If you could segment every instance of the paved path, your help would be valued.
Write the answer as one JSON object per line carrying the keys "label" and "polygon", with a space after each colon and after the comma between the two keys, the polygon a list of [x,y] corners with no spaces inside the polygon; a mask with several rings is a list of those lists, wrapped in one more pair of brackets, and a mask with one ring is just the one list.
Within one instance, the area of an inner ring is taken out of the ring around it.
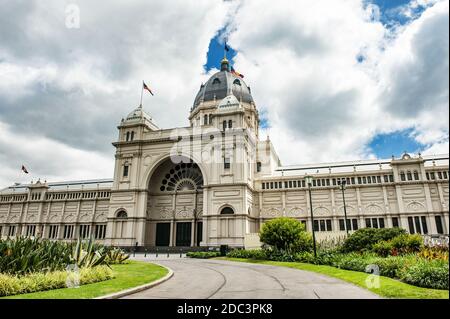
{"label": "paved path", "polygon": [[[184,258],[179,258],[150,260],[147,257],[146,261],[152,261],[171,268],[174,272],[174,276],[167,281],[155,287],[124,297],[137,299],[153,298],[188,299],[228,298],[233,299],[258,299],[271,298],[275,299],[294,298],[322,299],[331,298],[362,299],[379,297],[369,291],[337,279],[316,273],[284,267],[217,260],[207,260]],[[144,258],[136,256],[136,260],[144,260]]]}

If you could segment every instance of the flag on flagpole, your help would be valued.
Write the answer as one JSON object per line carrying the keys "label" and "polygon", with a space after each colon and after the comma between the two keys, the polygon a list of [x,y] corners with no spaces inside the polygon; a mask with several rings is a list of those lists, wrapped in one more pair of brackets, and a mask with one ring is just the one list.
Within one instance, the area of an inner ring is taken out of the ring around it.
{"label": "flag on flagpole", "polygon": [[29,173],[27,169],[26,169],[24,165],[22,165],[21,169],[24,173],[28,174]]}
{"label": "flag on flagpole", "polygon": [[238,72],[232,67],[231,68],[231,73],[239,77],[244,78],[244,75]]}
{"label": "flag on flagpole", "polygon": [[153,97],[154,94],[153,93],[147,85],[146,85],[144,81],[143,82],[143,89],[147,90]]}

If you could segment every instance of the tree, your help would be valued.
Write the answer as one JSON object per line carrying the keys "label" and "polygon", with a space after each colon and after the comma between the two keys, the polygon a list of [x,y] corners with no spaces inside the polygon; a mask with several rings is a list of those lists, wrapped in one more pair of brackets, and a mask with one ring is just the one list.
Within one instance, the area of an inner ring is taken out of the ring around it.
{"label": "tree", "polygon": [[305,227],[302,223],[295,219],[286,217],[280,217],[264,223],[260,232],[260,241],[265,244],[272,246],[276,249],[285,251],[291,253],[301,251],[310,251],[312,246],[312,239],[310,234],[306,232]]}

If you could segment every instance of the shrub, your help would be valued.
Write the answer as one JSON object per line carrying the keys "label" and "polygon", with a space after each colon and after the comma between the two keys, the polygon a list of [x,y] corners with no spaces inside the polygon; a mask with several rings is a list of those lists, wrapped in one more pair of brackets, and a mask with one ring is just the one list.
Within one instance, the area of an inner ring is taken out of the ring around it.
{"label": "shrub", "polygon": [[392,241],[381,241],[377,243],[375,243],[372,247],[372,251],[376,253],[378,255],[384,257],[386,257],[390,255],[392,251],[393,247]]}
{"label": "shrub", "polygon": [[418,256],[424,259],[429,260],[440,260],[447,261],[448,263],[449,257],[449,251],[448,247],[444,246],[435,246],[429,247],[423,246],[425,247],[422,247],[418,254]]}
{"label": "shrub", "polygon": [[289,252],[308,251],[312,249],[312,241],[311,234],[307,233],[303,224],[296,219],[284,217],[280,217],[269,221],[263,224],[260,234],[260,238],[261,242],[274,247],[275,251],[284,251]]}
{"label": "shrub", "polygon": [[261,260],[268,259],[267,252],[266,250],[261,249],[249,250],[239,249],[235,249],[233,250],[232,250],[227,253],[227,257],[235,258],[256,259]]}
{"label": "shrub", "polygon": [[381,229],[371,228],[363,228],[356,231],[347,238],[344,242],[341,248],[341,251],[346,252],[360,251],[359,252],[370,250],[372,249],[373,245],[381,241],[387,241],[402,234],[406,234],[406,230],[399,228],[385,228]]}
{"label": "shrub", "polygon": [[440,289],[449,289],[449,267],[448,263],[438,260],[431,261],[427,261],[422,259],[416,263],[403,268],[399,273],[400,279],[410,284],[417,286],[429,288]]}
{"label": "shrub", "polygon": [[[33,273],[22,276],[4,274],[0,274],[0,296],[4,296],[20,294],[60,288],[66,288],[66,281],[68,277],[68,272],[64,271],[53,271],[55,272],[43,273]],[[80,285],[102,281],[113,278],[113,272],[108,266],[98,266],[91,268],[82,268],[79,273]]]}
{"label": "shrub", "polygon": [[396,237],[395,237],[390,241],[392,245],[393,249],[395,249],[401,254],[417,252],[420,250],[423,245],[423,239],[421,235],[419,234],[409,235],[411,234],[403,234]]}
{"label": "shrub", "polygon": [[188,257],[193,258],[206,259],[210,258],[219,257],[220,256],[220,252],[189,252],[185,255]]}

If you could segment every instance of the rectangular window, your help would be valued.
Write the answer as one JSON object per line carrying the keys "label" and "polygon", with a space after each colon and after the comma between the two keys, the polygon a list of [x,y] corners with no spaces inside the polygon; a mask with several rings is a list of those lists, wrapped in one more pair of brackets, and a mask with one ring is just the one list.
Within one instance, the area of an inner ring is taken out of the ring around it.
{"label": "rectangular window", "polygon": [[57,239],[58,235],[58,231],[59,227],[56,225],[50,225],[49,228],[49,234],[48,238],[51,239]]}
{"label": "rectangular window", "polygon": [[366,228],[372,227],[371,226],[371,220],[368,218],[365,219]]}
{"label": "rectangular window", "polygon": [[282,187],[282,182],[278,182],[280,190]]}
{"label": "rectangular window", "polygon": [[448,179],[448,176],[446,171],[443,172],[443,177],[444,179]]}
{"label": "rectangular window", "polygon": [[325,231],[326,230],[325,225],[325,220],[320,220],[320,231]]}
{"label": "rectangular window", "polygon": [[314,231],[319,231],[319,224],[318,220],[314,220]]}
{"label": "rectangular window", "polygon": [[302,180],[301,183],[302,187],[305,187],[305,180]]}
{"label": "rectangular window", "polygon": [[379,224],[379,228],[385,228],[384,219],[385,218],[379,218],[378,220]]}
{"label": "rectangular window", "polygon": [[262,166],[261,162],[257,162],[257,172],[261,172],[261,164]]}
{"label": "rectangular window", "polygon": [[345,228],[344,219],[339,219],[339,227],[340,231],[345,231]]}
{"label": "rectangular window", "polygon": [[415,232],[413,219],[412,217],[408,217],[408,222],[409,230],[410,234],[414,234]]}
{"label": "rectangular window", "polygon": [[95,230],[94,235],[95,233],[95,239],[104,239],[106,234],[106,225],[95,225]]}
{"label": "rectangular window", "polygon": [[85,239],[90,237],[90,225],[80,225],[79,228],[79,238]]}
{"label": "rectangular window", "polygon": [[390,182],[394,182],[394,178],[393,175],[389,175],[389,180]]}
{"label": "rectangular window", "polygon": [[224,159],[224,169],[230,169],[230,158],[226,157]]}
{"label": "rectangular window", "polygon": [[354,231],[358,230],[358,220],[356,219],[352,219],[353,229]]}
{"label": "rectangular window", "polygon": [[27,225],[26,230],[26,234],[27,238],[29,236],[35,236],[35,234],[36,226],[34,225]]}
{"label": "rectangular window", "polygon": [[388,180],[388,176],[386,175],[384,175],[384,182],[386,182],[387,184]]}
{"label": "rectangular window", "polygon": [[414,219],[416,232],[418,233],[422,233],[420,222],[420,218],[417,216],[415,216]]}
{"label": "rectangular window", "polygon": [[12,225],[10,226],[9,227],[8,232],[8,236],[15,236],[16,232],[16,226]]}
{"label": "rectangular window", "polygon": [[347,229],[350,231],[352,229],[351,226],[351,220],[349,219],[347,219],[346,222]]}
{"label": "rectangular window", "polygon": [[289,188],[292,188],[292,181],[289,181]]}
{"label": "rectangular window", "polygon": [[378,222],[377,218],[372,218],[372,227],[375,228],[380,228],[378,226]]}
{"label": "rectangular window", "polygon": [[66,225],[64,226],[63,237],[65,239],[72,239],[73,237],[73,235],[74,225]]}
{"label": "rectangular window", "polygon": [[129,167],[128,165],[124,165],[123,168],[123,177],[128,177]]}
{"label": "rectangular window", "polygon": [[293,187],[296,188],[297,186],[297,181],[293,181]]}
{"label": "rectangular window", "polygon": [[377,179],[377,183],[381,183],[381,178],[378,174]]}
{"label": "rectangular window", "polygon": [[273,183],[274,182],[270,182],[270,189],[273,189],[274,188]]}
{"label": "rectangular window", "polygon": [[327,219],[326,222],[326,230],[328,231],[332,231],[332,224],[330,219]]}
{"label": "rectangular window", "polygon": [[435,216],[435,220],[437,232],[439,234],[443,234],[444,232],[443,227],[442,220],[441,216]]}
{"label": "rectangular window", "polygon": [[426,218],[425,216],[421,216],[421,221],[423,234],[428,234],[428,230],[427,225]]}
{"label": "rectangular window", "polygon": [[355,178],[353,177],[351,177],[351,184],[354,185],[355,183]]}
{"label": "rectangular window", "polygon": [[392,220],[392,226],[395,227],[399,227],[399,221],[397,217],[393,217]]}

